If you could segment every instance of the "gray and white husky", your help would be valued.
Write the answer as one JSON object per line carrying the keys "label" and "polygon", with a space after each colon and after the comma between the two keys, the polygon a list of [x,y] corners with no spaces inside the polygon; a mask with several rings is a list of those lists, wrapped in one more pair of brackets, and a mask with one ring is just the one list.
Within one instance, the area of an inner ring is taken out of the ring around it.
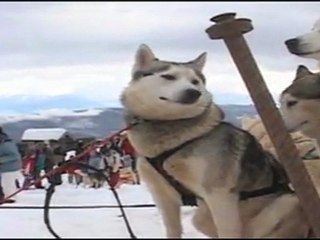
{"label": "gray and white husky", "polygon": [[166,234],[168,238],[180,238],[183,232],[180,216],[180,209],[183,204],[197,204],[193,222],[194,226],[201,232],[210,237],[294,237],[298,238],[305,237],[310,230],[296,196],[288,186],[288,179],[283,169],[271,155],[264,151],[255,138],[247,132],[223,121],[224,114],[212,100],[212,96],[205,86],[206,80],[202,72],[206,59],[205,52],[192,61],[180,63],[158,60],[148,46],[142,44],[137,51],[132,73],[132,79],[121,95],[121,100],[125,110],[125,118],[128,124],[136,121],[140,122],[128,131],[128,137],[138,154],[138,171],[142,179],[146,183],[161,214],[166,228]]}
{"label": "gray and white husky", "polygon": [[[300,65],[297,69],[296,75],[294,81],[282,93],[280,97],[281,109],[286,124],[289,130],[293,131],[296,130],[300,130],[309,137],[316,139],[318,147],[320,143],[320,73],[312,73],[307,67]],[[301,57],[314,59],[318,61],[318,65],[320,68],[320,18],[314,24],[312,31],[290,39],[286,40],[285,43],[290,53],[294,54]]]}
{"label": "gray and white husky", "polygon": [[306,66],[300,65],[297,69],[295,77],[293,81],[282,93],[280,97],[280,109],[282,113],[283,118],[287,127],[289,131],[300,131],[310,138],[316,139],[319,144],[320,142],[320,73],[312,73]]}
{"label": "gray and white husky", "polygon": [[320,19],[318,19],[314,24],[310,32],[306,33],[290,39],[286,40],[285,43],[290,53],[301,57],[314,59],[318,61],[319,67],[320,65]]}

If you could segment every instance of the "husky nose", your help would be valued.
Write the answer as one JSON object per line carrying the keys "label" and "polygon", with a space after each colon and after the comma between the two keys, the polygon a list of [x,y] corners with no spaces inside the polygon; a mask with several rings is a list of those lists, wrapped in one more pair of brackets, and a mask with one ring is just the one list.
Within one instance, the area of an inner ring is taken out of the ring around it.
{"label": "husky nose", "polygon": [[297,49],[297,48],[299,44],[299,40],[296,38],[292,38],[294,39],[289,39],[285,41],[285,44],[289,50],[293,50]]}
{"label": "husky nose", "polygon": [[188,89],[186,90],[185,90],[183,94],[180,102],[184,104],[191,104],[197,101],[201,94],[201,92],[197,90],[193,89]]}

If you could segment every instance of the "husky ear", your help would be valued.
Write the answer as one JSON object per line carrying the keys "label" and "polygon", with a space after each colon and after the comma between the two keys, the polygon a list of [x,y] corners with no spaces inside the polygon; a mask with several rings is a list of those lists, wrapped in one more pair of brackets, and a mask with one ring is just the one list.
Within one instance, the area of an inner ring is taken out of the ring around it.
{"label": "husky ear", "polygon": [[303,65],[299,65],[296,72],[296,79],[298,79],[307,75],[308,75],[312,74],[307,67]]}
{"label": "husky ear", "polygon": [[146,44],[141,44],[143,45],[140,45],[137,51],[135,56],[135,60],[134,69],[137,70],[141,70],[146,68],[156,59],[155,56],[152,51]]}
{"label": "husky ear", "polygon": [[206,58],[207,54],[205,51],[204,53],[200,54],[197,58],[190,62],[191,65],[196,69],[200,71],[202,71],[203,68],[206,62]]}

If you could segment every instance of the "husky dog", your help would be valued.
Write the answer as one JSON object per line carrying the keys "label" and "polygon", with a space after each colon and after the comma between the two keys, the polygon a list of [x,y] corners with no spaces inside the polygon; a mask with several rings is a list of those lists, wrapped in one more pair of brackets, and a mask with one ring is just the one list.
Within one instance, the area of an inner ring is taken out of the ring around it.
{"label": "husky dog", "polygon": [[320,64],[320,19],[318,19],[314,24],[314,25],[311,32],[299,36],[291,39],[286,40],[285,43],[290,53],[306,58],[311,58],[317,60]]}
{"label": "husky dog", "polygon": [[[264,125],[260,118],[255,117],[243,116],[241,119],[241,128],[249,132],[257,139],[264,149],[271,153],[277,157],[277,153],[264,126]],[[300,157],[303,159],[318,159],[320,160],[314,144],[314,141],[298,131],[297,131],[290,134],[299,152]]]}
{"label": "husky dog", "polygon": [[[316,186],[320,186],[320,158],[319,153],[316,148],[316,145],[312,139],[306,136],[300,132],[296,131],[291,133],[291,136],[298,150],[300,156],[313,182]],[[261,119],[256,117],[243,116],[241,119],[241,127],[246,130],[250,132],[257,139],[264,149],[272,154],[277,158],[277,153],[273,145]]]}
{"label": "husky dog", "polygon": [[[180,63],[158,60],[150,48],[144,44],[137,50],[131,81],[121,94],[121,101],[125,109],[125,117],[127,124],[138,121],[128,132],[129,139],[138,154],[138,172],[150,191],[159,210],[166,228],[166,234],[168,238],[180,238],[183,232],[180,216],[180,208],[184,203],[191,204],[193,196],[197,206],[193,221],[194,226],[201,232],[210,237],[305,237],[309,229],[303,214],[297,198],[288,187],[288,180],[283,169],[273,157],[265,152],[255,138],[249,133],[228,123],[223,121],[224,114],[213,101],[212,96],[205,86],[206,80],[202,72],[206,59],[205,52],[192,61]],[[268,194],[260,195],[250,198],[250,194],[257,193],[259,189],[266,194],[266,189],[271,190]]]}
{"label": "husky dog", "polygon": [[319,144],[320,140],[320,74],[310,72],[308,68],[300,64],[297,69],[295,78],[290,86],[289,86],[281,93],[280,100],[280,109],[282,113],[283,118],[288,129],[291,132],[300,130],[303,133],[308,137],[316,139]]}

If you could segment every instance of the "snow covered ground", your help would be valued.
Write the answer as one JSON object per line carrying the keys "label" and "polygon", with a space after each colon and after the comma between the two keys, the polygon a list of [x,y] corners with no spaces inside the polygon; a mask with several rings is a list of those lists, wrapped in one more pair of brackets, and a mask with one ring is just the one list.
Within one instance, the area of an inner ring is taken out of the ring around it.
{"label": "snow covered ground", "polygon": [[[52,226],[59,236],[63,238],[130,238],[119,209],[115,208],[102,208],[100,209],[50,209],[50,218]],[[47,229],[43,221],[43,209],[1,209],[0,205],[0,238],[54,238]],[[51,206],[110,205],[116,205],[116,202],[111,191],[107,187],[99,189],[84,188],[69,184],[64,179],[64,184],[57,187],[52,199]],[[165,231],[157,208],[124,208],[134,233],[139,238],[165,238]],[[122,185],[118,191],[122,204],[153,204],[152,198],[144,185]],[[18,202],[14,204],[6,204],[1,206],[43,206],[45,194],[45,190],[41,189],[22,191],[18,196]],[[207,238],[195,230],[191,222],[193,211],[192,207],[183,207],[182,212],[184,231],[183,238]]]}

